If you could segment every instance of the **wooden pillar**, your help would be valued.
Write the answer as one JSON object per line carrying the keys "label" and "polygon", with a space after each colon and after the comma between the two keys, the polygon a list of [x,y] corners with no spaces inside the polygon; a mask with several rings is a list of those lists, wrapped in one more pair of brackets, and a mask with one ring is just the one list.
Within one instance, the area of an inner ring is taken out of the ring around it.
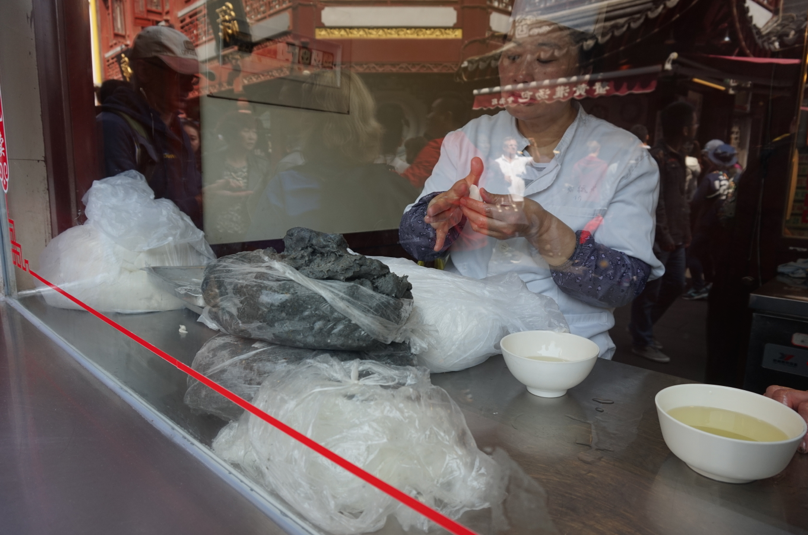
{"label": "wooden pillar", "polygon": [[97,158],[89,12],[85,2],[68,0],[33,0],[33,23],[35,30],[46,162],[49,183],[52,229],[54,236],[73,226],[82,219],[83,209],[81,198],[99,174]]}

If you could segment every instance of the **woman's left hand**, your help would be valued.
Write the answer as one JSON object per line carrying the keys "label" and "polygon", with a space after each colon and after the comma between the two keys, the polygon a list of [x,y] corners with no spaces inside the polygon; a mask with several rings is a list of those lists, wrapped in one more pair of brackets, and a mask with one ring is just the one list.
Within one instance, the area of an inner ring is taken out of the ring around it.
{"label": "woman's left hand", "polygon": [[479,189],[483,202],[466,197],[461,199],[461,209],[469,221],[473,230],[479,233],[502,240],[518,237],[525,237],[529,240],[538,235],[547,216],[553,217],[537,203],[529,199],[507,195],[500,195],[492,194],[483,189]]}
{"label": "woman's left hand", "polygon": [[527,198],[492,194],[481,188],[482,202],[465,197],[460,200],[462,210],[474,231],[501,240],[505,240],[517,237],[525,237],[551,266],[557,266],[566,262],[574,253],[576,245],[576,236],[574,231],[535,201]]}

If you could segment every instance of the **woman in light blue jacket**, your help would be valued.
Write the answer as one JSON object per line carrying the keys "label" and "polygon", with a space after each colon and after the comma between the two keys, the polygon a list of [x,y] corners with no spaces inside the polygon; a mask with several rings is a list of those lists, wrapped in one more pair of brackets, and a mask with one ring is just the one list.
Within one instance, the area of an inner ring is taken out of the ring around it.
{"label": "woman in light blue jacket", "polygon": [[[611,358],[615,348],[607,332],[614,324],[613,309],[629,302],[642,291],[648,279],[661,276],[664,269],[653,253],[656,205],[659,192],[659,172],[656,164],[634,135],[587,114],[573,97],[608,90],[608,86],[588,84],[580,50],[588,35],[540,17],[527,15],[516,17],[498,66],[502,86],[522,84],[516,91],[502,95],[506,110],[474,120],[444,138],[440,159],[417,202],[408,207],[400,226],[400,243],[417,259],[428,260],[450,253],[449,269],[477,279],[505,272],[517,272],[531,291],[555,298],[572,332],[597,342],[602,358]],[[494,162],[501,154],[502,142],[510,136],[516,139],[521,150],[533,158],[520,178],[525,184],[524,197],[508,194],[509,183]]]}

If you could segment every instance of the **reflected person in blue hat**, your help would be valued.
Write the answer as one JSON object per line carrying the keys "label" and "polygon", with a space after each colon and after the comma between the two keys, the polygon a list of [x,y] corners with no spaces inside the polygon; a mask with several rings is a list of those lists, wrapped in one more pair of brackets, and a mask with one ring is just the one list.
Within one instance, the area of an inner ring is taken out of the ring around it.
{"label": "reflected person in blue hat", "polygon": [[727,219],[731,217],[725,204],[729,200],[733,202],[735,189],[740,178],[740,174],[735,167],[737,163],[737,153],[734,147],[724,143],[710,147],[707,157],[715,169],[702,178],[691,203],[691,212],[694,216],[693,239],[690,250],[692,287],[683,297],[688,300],[706,299],[715,274],[716,253],[722,249],[723,235],[722,228],[726,226]]}

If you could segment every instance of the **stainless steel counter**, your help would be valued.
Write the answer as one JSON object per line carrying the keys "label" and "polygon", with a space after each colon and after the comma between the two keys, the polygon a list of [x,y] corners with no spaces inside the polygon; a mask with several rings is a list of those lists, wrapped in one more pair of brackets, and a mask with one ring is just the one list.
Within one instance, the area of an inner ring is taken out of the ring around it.
{"label": "stainless steel counter", "polygon": [[804,279],[794,279],[783,276],[778,277],[766,283],[750,295],[749,306],[752,310],[764,313],[775,314],[804,318],[808,318],[808,281]]}
{"label": "stainless steel counter", "polygon": [[[0,427],[0,532],[7,535],[184,534],[278,534],[285,533],[266,514],[192,455],[157,429],[154,420],[147,420],[5,302],[0,302]],[[94,339],[96,333],[90,329],[83,336]]]}
{"label": "stainless steel counter", "polygon": [[[193,441],[208,444],[222,422],[191,413],[182,403],[186,379],[181,373],[84,312],[49,309],[38,296],[22,301],[35,320],[43,322],[91,362],[121,378],[126,390],[154,407],[189,437],[173,441],[161,434],[14,311],[0,306],[5,351],[0,390],[8,410],[0,424],[0,445],[3,451],[1,517],[8,533],[244,533],[281,531],[262,513],[261,498],[244,486],[237,493],[198,460],[200,448]],[[745,485],[727,485],[698,476],[669,452],[661,436],[652,397],[662,388],[685,380],[609,361],[599,361],[586,381],[557,400],[533,397],[510,374],[499,356],[477,367],[462,372],[434,375],[433,382],[446,389],[461,408],[480,448],[502,448],[543,491],[533,503],[521,504],[529,519],[513,521],[510,533],[537,533],[539,525],[558,533],[753,534],[808,533],[808,455],[797,455],[784,473],[773,478]],[[116,315],[114,319],[180,360],[189,364],[198,348],[214,333],[195,322],[197,316],[188,310],[154,314]],[[197,450],[196,456],[177,445],[185,441]],[[389,522],[383,534],[401,532]],[[614,404],[600,405],[592,398],[613,400]],[[185,325],[189,334],[180,335],[179,324]]]}

